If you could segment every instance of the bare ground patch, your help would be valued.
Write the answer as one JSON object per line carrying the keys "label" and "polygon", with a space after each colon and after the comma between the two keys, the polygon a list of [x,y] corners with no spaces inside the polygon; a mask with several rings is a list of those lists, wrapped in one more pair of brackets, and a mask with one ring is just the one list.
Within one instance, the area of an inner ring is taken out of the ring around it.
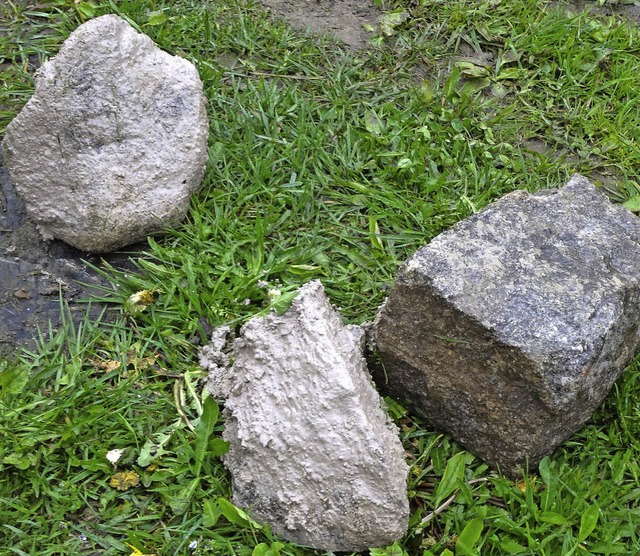
{"label": "bare ground patch", "polygon": [[367,31],[366,26],[377,27],[382,13],[371,1],[358,0],[261,0],[262,4],[271,10],[274,15],[287,21],[292,27],[307,32],[321,34],[330,34],[352,48],[357,49],[362,49],[366,47],[372,35],[371,31]]}

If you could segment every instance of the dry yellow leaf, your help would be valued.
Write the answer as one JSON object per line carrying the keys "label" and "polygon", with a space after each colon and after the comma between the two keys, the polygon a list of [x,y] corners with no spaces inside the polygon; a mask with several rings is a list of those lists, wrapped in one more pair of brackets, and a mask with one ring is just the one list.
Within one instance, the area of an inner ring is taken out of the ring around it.
{"label": "dry yellow leaf", "polygon": [[109,360],[94,360],[94,364],[96,368],[105,372],[111,372],[116,370],[122,366],[120,361],[113,360],[107,359]]}
{"label": "dry yellow leaf", "polygon": [[145,310],[145,309],[156,301],[160,293],[159,289],[155,288],[151,290],[142,290],[130,295],[128,299],[125,301],[124,306],[126,313],[132,316],[136,316]]}
{"label": "dry yellow leaf", "polygon": [[156,363],[157,355],[151,355],[153,356],[144,357],[139,359],[134,363],[135,367],[139,370],[145,370],[151,367]]}
{"label": "dry yellow leaf", "polygon": [[119,472],[112,476],[109,482],[110,486],[120,491],[125,491],[136,486],[140,483],[140,478],[138,474],[133,471],[129,470],[127,471]]}

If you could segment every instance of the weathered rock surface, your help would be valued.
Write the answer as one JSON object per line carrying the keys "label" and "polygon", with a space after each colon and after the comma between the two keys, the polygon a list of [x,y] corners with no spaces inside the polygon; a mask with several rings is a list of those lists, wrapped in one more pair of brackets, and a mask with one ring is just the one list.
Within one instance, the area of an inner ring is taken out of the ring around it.
{"label": "weathered rock surface", "polygon": [[[269,524],[274,532],[289,540],[323,550],[352,551],[390,544],[406,532],[409,511],[406,490],[407,468],[397,430],[382,410],[380,397],[374,388],[363,359],[363,332],[361,327],[344,325],[326,297],[318,281],[305,285],[286,312],[252,320],[245,324],[233,346],[233,366],[225,371],[218,333],[211,349],[203,351],[202,365],[212,370],[215,395],[226,397],[227,420],[224,436],[231,444],[224,461],[232,475],[234,504],[250,510],[255,519]],[[227,379],[214,375],[227,372]],[[223,393],[225,381],[230,387]]]}
{"label": "weathered rock surface", "polygon": [[575,175],[565,187],[532,195],[522,191],[513,192],[434,239],[401,267],[394,285],[374,324],[375,340],[387,374],[390,393],[409,402],[434,425],[446,431],[487,462],[499,466],[505,473],[517,474],[517,467],[532,468],[586,422],[632,357],[640,341],[640,219],[621,207],[615,206],[586,179]]}
{"label": "weathered rock surface", "polygon": [[36,223],[45,238],[57,238],[87,252],[107,252],[141,240],[168,227],[177,225],[185,216],[191,194],[199,188],[204,172],[207,154],[208,121],[202,85],[196,69],[189,61],[163,52],[145,35],[137,33],[128,23],[114,15],[106,15],[84,23],[65,41],[59,53],[37,71],[35,94],[8,127],[3,143],[4,161],[16,189],[25,202],[29,217]]}

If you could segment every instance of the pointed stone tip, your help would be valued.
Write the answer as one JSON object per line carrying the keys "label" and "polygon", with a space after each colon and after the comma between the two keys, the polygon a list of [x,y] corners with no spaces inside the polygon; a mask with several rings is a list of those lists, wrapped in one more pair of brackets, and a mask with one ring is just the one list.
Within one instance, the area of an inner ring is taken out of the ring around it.
{"label": "pointed stone tip", "polygon": [[315,280],[304,285],[289,311],[250,320],[241,331],[242,337],[234,343],[234,363],[228,375],[234,377],[225,406],[229,416],[224,435],[231,445],[224,461],[233,478],[234,504],[251,509],[254,519],[270,524],[274,531],[289,540],[324,550],[352,551],[391,544],[405,533],[408,525],[409,507],[406,491],[408,469],[397,429],[391,425],[367,372],[363,355],[362,329],[344,323],[330,303],[320,282]]}

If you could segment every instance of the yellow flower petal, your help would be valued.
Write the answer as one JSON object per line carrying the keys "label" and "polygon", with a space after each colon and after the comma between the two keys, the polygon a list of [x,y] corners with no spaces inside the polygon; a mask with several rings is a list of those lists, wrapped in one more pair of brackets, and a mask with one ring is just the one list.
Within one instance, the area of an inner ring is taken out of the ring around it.
{"label": "yellow flower petal", "polygon": [[135,546],[128,543],[125,543],[128,547],[132,549],[133,551],[130,556],[156,556],[155,553],[149,554],[143,553],[137,548]]}

